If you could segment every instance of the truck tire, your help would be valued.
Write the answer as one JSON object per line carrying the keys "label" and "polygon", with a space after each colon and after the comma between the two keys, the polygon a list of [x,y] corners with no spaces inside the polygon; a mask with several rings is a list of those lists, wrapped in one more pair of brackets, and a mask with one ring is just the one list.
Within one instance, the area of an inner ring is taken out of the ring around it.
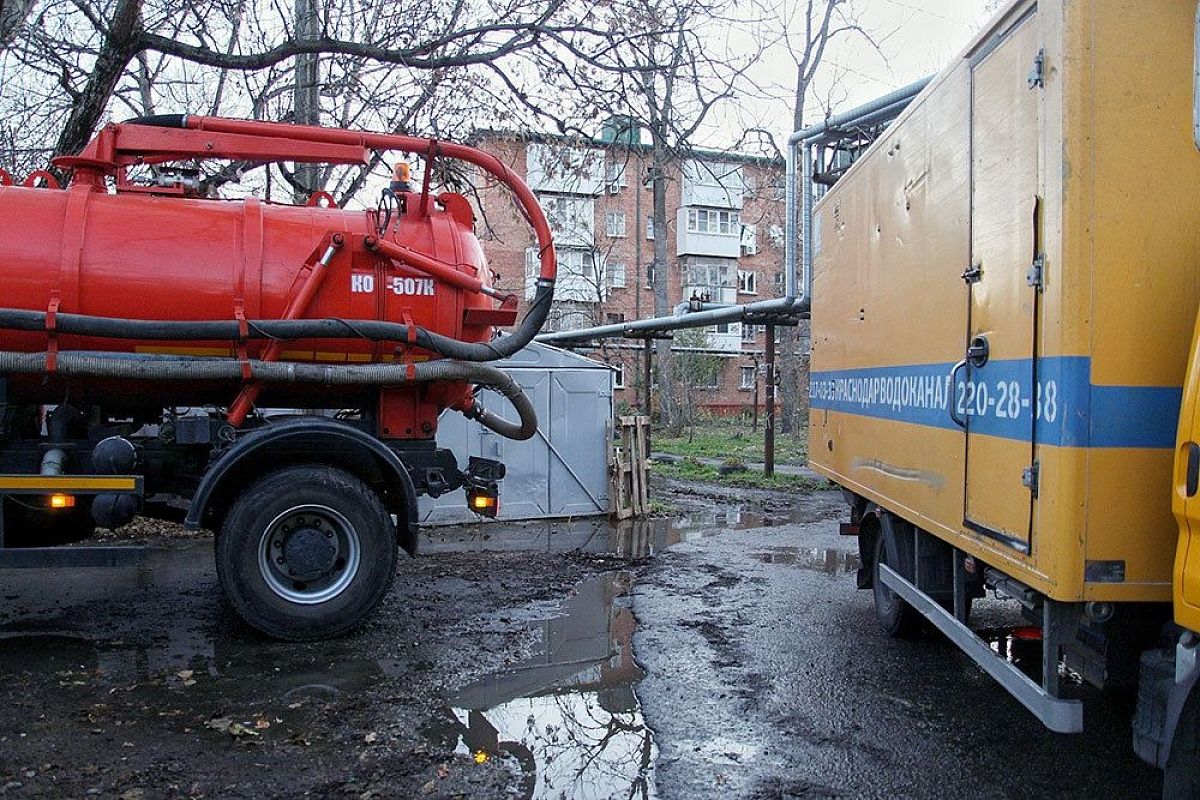
{"label": "truck tire", "polygon": [[339,636],[356,627],[375,609],[391,585],[396,569],[399,549],[394,524],[378,495],[355,476],[339,469],[316,465],[290,466],[261,478],[235,500],[216,538],[216,567],[224,595],[238,616],[253,628],[273,638],[296,642]]}
{"label": "truck tire", "polygon": [[1175,731],[1170,753],[1164,771],[1163,795],[1164,800],[1200,800],[1200,694],[1193,687],[1192,696],[1186,704]]}
{"label": "truck tire", "polygon": [[876,615],[881,626],[888,635],[895,638],[915,638],[921,629],[921,615],[884,584],[880,576],[879,565],[887,563],[886,535],[882,531],[875,538],[875,549],[873,563],[873,592]]}

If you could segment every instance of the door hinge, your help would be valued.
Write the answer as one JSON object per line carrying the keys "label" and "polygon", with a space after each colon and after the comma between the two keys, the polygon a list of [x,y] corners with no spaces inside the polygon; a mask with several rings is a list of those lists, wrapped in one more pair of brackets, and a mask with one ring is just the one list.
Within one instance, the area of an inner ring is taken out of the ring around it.
{"label": "door hinge", "polygon": [[1045,260],[1045,254],[1038,254],[1034,259],[1027,273],[1027,285],[1042,291],[1044,284]]}
{"label": "door hinge", "polygon": [[1045,50],[1041,49],[1035,57],[1033,64],[1028,76],[1028,85],[1030,89],[1041,88],[1045,86]]}
{"label": "door hinge", "polygon": [[1039,475],[1040,469],[1038,461],[1034,461],[1031,466],[1022,471],[1022,485],[1029,489],[1035,499],[1038,495]]}
{"label": "door hinge", "polygon": [[978,282],[982,276],[982,269],[977,266],[967,266],[964,270],[960,277],[968,284],[972,284]]}

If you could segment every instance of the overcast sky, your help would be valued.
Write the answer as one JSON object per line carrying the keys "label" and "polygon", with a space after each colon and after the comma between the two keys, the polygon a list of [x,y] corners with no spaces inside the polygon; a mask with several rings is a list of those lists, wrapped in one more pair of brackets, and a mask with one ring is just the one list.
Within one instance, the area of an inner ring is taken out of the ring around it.
{"label": "overcast sky", "polygon": [[[969,40],[984,27],[992,13],[986,10],[989,0],[855,0],[861,24],[873,32],[880,45],[881,53],[859,36],[844,36],[831,44],[807,111],[806,124],[824,117],[823,105],[831,103],[834,113],[846,110],[940,70],[965,47]],[[763,98],[739,98],[734,120],[721,119],[711,128],[713,138],[728,138],[728,131],[760,126],[771,131],[777,143],[782,143],[791,129],[791,106],[796,72],[789,54],[782,45],[775,45],[760,61],[754,73],[755,82],[763,88]],[[798,0],[777,0],[784,5]]]}

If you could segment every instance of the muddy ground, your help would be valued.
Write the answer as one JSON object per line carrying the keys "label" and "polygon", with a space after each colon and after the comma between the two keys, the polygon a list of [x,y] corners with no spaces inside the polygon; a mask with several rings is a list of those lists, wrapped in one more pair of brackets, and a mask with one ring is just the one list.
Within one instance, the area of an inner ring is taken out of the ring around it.
{"label": "muddy ground", "polygon": [[235,622],[219,600],[208,537],[179,537],[152,524],[132,532],[156,549],[141,569],[0,573],[0,797],[520,797],[629,798],[889,796],[1154,796],[1157,778],[1130,753],[1126,704],[1087,695],[1088,736],[1050,735],[965,658],[934,637],[915,643],[894,643],[877,632],[867,594],[854,591],[855,543],[835,535],[841,497],[830,491],[801,496],[670,482],[656,486],[656,496],[677,508],[676,517],[611,526],[603,521],[430,529],[422,556],[404,564],[382,609],[361,632],[333,642],[302,645],[267,643]]}

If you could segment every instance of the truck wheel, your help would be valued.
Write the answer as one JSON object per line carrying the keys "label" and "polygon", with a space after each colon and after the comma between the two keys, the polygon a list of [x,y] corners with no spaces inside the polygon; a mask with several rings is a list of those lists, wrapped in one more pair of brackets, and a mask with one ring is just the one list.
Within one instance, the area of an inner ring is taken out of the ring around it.
{"label": "truck wheel", "polygon": [[236,499],[216,539],[216,568],[226,599],[246,624],[271,637],[293,641],[312,640],[340,635],[357,626],[373,611],[388,590],[396,570],[398,547],[394,526],[378,495],[357,478],[339,469],[313,465],[287,467],[262,478]]}
{"label": "truck wheel", "polygon": [[876,537],[873,565],[873,586],[874,604],[877,618],[881,626],[889,636],[897,638],[914,638],[920,629],[921,618],[917,611],[905,602],[881,581],[879,566],[887,563],[887,555],[884,531],[880,532]]}
{"label": "truck wheel", "polygon": [[1196,694],[1200,689],[1193,688],[1192,697],[1186,705],[1178,722],[1169,756],[1164,771],[1163,798],[1171,800],[1200,800],[1200,695]]}

